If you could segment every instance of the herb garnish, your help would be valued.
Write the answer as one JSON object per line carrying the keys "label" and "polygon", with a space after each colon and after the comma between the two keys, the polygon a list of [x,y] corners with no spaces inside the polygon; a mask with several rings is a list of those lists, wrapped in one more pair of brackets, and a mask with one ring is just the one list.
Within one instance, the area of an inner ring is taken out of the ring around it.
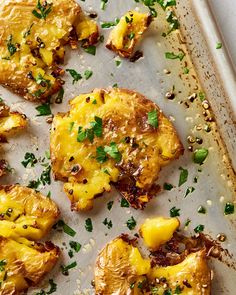
{"label": "herb garnish", "polygon": [[148,123],[155,128],[159,127],[158,126],[158,121],[157,110],[153,110],[149,112],[148,113]]}
{"label": "herb garnish", "polygon": [[20,163],[26,168],[28,165],[29,163],[31,167],[35,167],[34,166],[38,161],[33,153],[31,153],[27,152],[24,157],[24,160]]}
{"label": "herb garnish", "polygon": [[63,231],[70,236],[73,237],[76,235],[76,231],[75,231],[62,220],[59,220],[54,226],[54,228],[61,227],[62,227]]}
{"label": "herb garnish", "polygon": [[8,38],[7,43],[7,47],[10,54],[10,56],[14,55],[17,50],[16,46],[12,43],[13,36],[11,34]]}
{"label": "herb garnish", "polygon": [[85,221],[85,228],[88,232],[92,232],[93,230],[93,226],[91,218],[87,218]]}
{"label": "herb garnish", "polygon": [[108,0],[101,0],[101,5],[100,6],[102,10],[105,10],[106,6],[108,2]]}
{"label": "herb garnish", "polygon": [[116,18],[114,22],[105,22],[101,24],[101,27],[104,28],[109,28],[115,26],[119,23],[120,19]]}
{"label": "herb garnish", "polygon": [[123,207],[127,208],[130,207],[129,203],[124,197],[123,199],[122,197],[120,206]]}
{"label": "herb garnish", "polygon": [[79,252],[81,248],[81,244],[75,241],[70,241],[69,244],[72,249],[77,253]]}
{"label": "herb garnish", "polygon": [[179,178],[179,183],[178,185],[179,187],[187,181],[188,177],[188,170],[181,167],[179,167],[179,171],[180,169],[181,171]]}
{"label": "herb garnish", "polygon": [[204,231],[204,225],[201,224],[199,225],[195,228],[194,227],[194,231],[197,233],[201,233],[200,232]]}
{"label": "herb garnish", "polygon": [[188,187],[185,194],[184,198],[185,198],[191,193],[195,191],[195,188],[191,186],[192,187]]}
{"label": "herb garnish", "polygon": [[168,183],[164,183],[163,188],[165,189],[163,190],[168,190],[169,191],[173,189],[173,185]]}
{"label": "herb garnish", "polygon": [[91,128],[87,128],[83,130],[83,127],[79,126],[78,131],[77,141],[80,142],[84,141],[86,139],[90,139],[88,140],[92,143],[95,135],[98,137],[102,137],[102,119],[96,116],[94,117],[95,121],[94,122],[90,122]]}
{"label": "herb garnish", "polygon": [[114,203],[114,201],[109,201],[107,204],[107,209],[110,211]]}
{"label": "herb garnish", "polygon": [[66,266],[62,265],[61,266],[61,270],[63,275],[68,276],[69,274],[69,272],[68,271],[73,268],[77,266],[77,262],[76,261]]}
{"label": "herb garnish", "polygon": [[173,217],[180,216],[180,212],[179,214],[180,209],[177,209],[175,206],[171,208],[170,211],[170,216]]}
{"label": "herb garnish", "polygon": [[133,230],[135,227],[137,223],[136,222],[136,221],[133,216],[131,218],[127,220],[126,224],[129,229],[129,230]]}
{"label": "herb garnish", "polygon": [[106,146],[104,147],[104,151],[117,162],[120,162],[122,157],[121,153],[119,151],[116,143],[115,142],[111,142],[110,145],[111,146]]}
{"label": "herb garnish", "polygon": [[84,51],[87,53],[95,56],[96,54],[96,46],[92,45],[91,45],[87,47],[84,47]]}
{"label": "herb garnish", "polygon": [[197,211],[198,213],[205,214],[206,212],[206,208],[201,205],[201,207],[200,205]]}
{"label": "herb garnish", "polygon": [[180,59],[178,60],[182,61],[185,55],[185,53],[181,52],[178,54],[176,54],[172,52],[166,52],[165,54],[165,58],[168,59]]}
{"label": "herb garnish", "polygon": [[216,47],[216,49],[221,49],[222,47],[222,43],[221,42],[217,42]]}
{"label": "herb garnish", "polygon": [[107,218],[105,218],[103,222],[104,225],[107,226],[108,229],[111,229],[113,225],[111,219],[109,222]]}
{"label": "herb garnish", "polygon": [[37,116],[47,116],[52,114],[51,110],[50,105],[49,103],[45,103],[37,107],[36,108],[36,109],[38,112]]}
{"label": "herb garnish", "polygon": [[234,213],[235,210],[234,205],[233,203],[227,202],[225,206],[224,213],[225,215],[229,215]]}
{"label": "herb garnish", "polygon": [[47,3],[47,1],[44,1],[42,5],[40,2],[40,0],[38,0],[38,2],[36,7],[37,8],[32,11],[32,12],[34,16],[40,19],[42,19],[46,20],[46,18],[48,15],[52,10],[52,5],[54,4],[50,3]]}
{"label": "herb garnish", "polygon": [[73,84],[74,86],[75,82],[77,82],[82,79],[82,78],[81,74],[76,71],[77,70],[71,69],[66,69],[67,73],[68,71],[69,73],[73,79],[72,85]]}
{"label": "herb garnish", "polygon": [[84,73],[85,79],[88,80],[93,74],[94,73],[90,70],[86,70]]}
{"label": "herb garnish", "polygon": [[194,151],[193,158],[194,163],[196,163],[200,165],[202,165],[206,158],[207,158],[209,151],[208,153],[208,149],[204,148],[200,148],[202,149],[198,149]]}

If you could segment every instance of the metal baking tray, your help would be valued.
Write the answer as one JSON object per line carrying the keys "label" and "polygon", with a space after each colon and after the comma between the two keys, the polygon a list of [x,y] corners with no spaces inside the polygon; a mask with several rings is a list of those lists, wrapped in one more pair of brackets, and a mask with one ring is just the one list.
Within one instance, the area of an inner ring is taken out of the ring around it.
{"label": "metal baking tray", "polygon": [[[99,250],[109,241],[122,233],[134,234],[145,218],[158,215],[169,216],[169,209],[175,206],[180,209],[180,217],[183,231],[190,235],[198,224],[205,224],[205,232],[215,239],[219,233],[225,233],[228,239],[221,245],[231,254],[223,258],[223,263],[213,258],[210,263],[214,271],[212,294],[217,295],[221,294],[230,295],[235,294],[235,269],[236,245],[235,214],[224,216],[224,209],[226,202],[235,202],[235,179],[234,168],[236,168],[236,129],[234,123],[233,93],[236,86],[231,66],[225,49],[215,50],[215,44],[221,41],[206,1],[195,1],[185,0],[178,3],[176,10],[181,26],[181,31],[172,32],[166,38],[161,35],[169,29],[165,19],[165,13],[158,7],[158,16],[145,35],[139,47],[144,54],[143,58],[133,63],[123,59],[120,67],[116,66],[116,55],[106,49],[104,43],[99,43],[96,56],[89,55],[81,49],[72,51],[68,48],[64,68],[72,68],[81,73],[88,69],[93,70],[93,76],[88,80],[82,80],[74,85],[69,75],[65,74],[65,96],[62,104],[52,104],[53,113],[68,111],[68,101],[77,95],[91,90],[95,88],[111,86],[116,83],[121,87],[137,90],[158,104],[164,112],[173,122],[185,147],[185,155],[164,169],[158,181],[161,185],[166,181],[176,187],[170,191],[163,190],[142,212],[129,208],[121,208],[119,195],[115,189],[96,200],[94,210],[84,213],[70,212],[70,203],[63,191],[61,182],[54,182],[39,189],[46,194],[51,190],[51,195],[60,207],[62,219],[77,232],[74,238],[54,229],[47,238],[62,248],[62,256],[55,270],[45,279],[39,288],[46,288],[50,277],[58,284],[55,294],[62,295],[95,294],[92,285],[94,263]],[[10,140],[4,147],[4,156],[14,168],[14,172],[0,181],[5,184],[18,183],[25,185],[40,175],[42,168],[39,164],[34,168],[26,169],[20,164],[26,152],[32,152],[38,157],[42,157],[49,148],[49,136],[50,126],[43,117],[36,117],[35,104],[26,101],[1,87],[0,94],[11,107],[26,114],[30,120],[28,130]],[[86,12],[98,12],[98,22],[112,21],[131,9],[139,9],[145,12],[145,7],[131,0],[108,1],[107,7],[104,11],[100,9],[100,0],[87,0],[84,2],[78,1]],[[203,144],[194,146],[209,148],[209,155],[204,165],[200,166],[193,163],[187,140],[189,134],[203,139]],[[204,130],[206,119],[199,95],[200,92],[204,93],[211,106],[210,112],[214,115],[210,133]],[[68,253],[70,240],[78,241],[82,246],[80,252],[70,259]],[[178,187],[179,167],[187,168],[189,173],[188,180],[183,186]],[[67,264],[77,261],[77,267],[70,270],[70,276],[62,276],[60,269],[61,264]],[[183,61],[165,59],[165,52],[181,52],[186,53]],[[125,223],[132,216],[136,219],[137,225],[133,232],[129,230]],[[89,217],[93,220],[93,230],[90,234],[85,228],[85,220]],[[112,219],[113,226],[109,231],[103,223],[104,218]],[[176,96],[174,100],[169,100],[165,97],[166,93],[173,90]],[[200,214],[196,211],[201,204],[208,210],[206,214]],[[195,187],[194,191],[184,199],[187,187]],[[112,210],[108,210],[106,205],[109,200],[115,201]],[[199,94],[192,104],[188,98],[194,93]],[[109,30],[101,28],[101,34],[107,39]],[[191,221],[188,227],[184,229],[184,224],[189,217]],[[37,289],[31,289],[28,294],[35,294]],[[185,74],[183,68],[189,68],[189,73]],[[199,180],[194,183],[195,176]]]}

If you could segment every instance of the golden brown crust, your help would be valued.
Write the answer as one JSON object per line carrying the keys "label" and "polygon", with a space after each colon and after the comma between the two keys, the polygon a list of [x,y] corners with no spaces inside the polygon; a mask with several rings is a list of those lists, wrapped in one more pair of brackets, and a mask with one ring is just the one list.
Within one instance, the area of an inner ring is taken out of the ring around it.
{"label": "golden brown crust", "polygon": [[11,294],[16,295],[25,294],[25,292],[29,287],[34,286],[39,283],[48,272],[50,272],[57,262],[60,254],[59,248],[52,244],[48,242],[43,245],[38,243],[27,246],[23,244],[17,242],[0,236],[0,260],[5,262],[3,269],[0,273],[1,284],[0,289],[0,295],[7,295]]}
{"label": "golden brown crust", "polygon": [[[38,0],[21,0],[17,1],[11,0],[3,0],[0,4],[0,20],[1,24],[0,31],[0,84],[11,89],[11,90],[29,100],[35,101],[36,100],[46,101],[49,96],[57,92],[62,86],[62,82],[59,77],[54,77],[54,71],[58,68],[57,64],[63,62],[65,52],[64,45],[71,42],[70,35],[78,24],[86,19],[80,7],[75,0],[65,0],[39,1],[40,5],[45,5],[45,9],[52,9],[45,17],[40,17],[41,12],[37,7]],[[89,45],[93,44],[97,42],[98,32],[97,26],[94,22],[87,20],[86,25],[83,24],[79,27],[84,31],[80,40]],[[87,28],[92,23],[92,29],[88,31]],[[77,33],[82,33],[78,30]]]}
{"label": "golden brown crust", "polygon": [[137,44],[140,40],[143,34],[148,28],[152,21],[152,17],[147,14],[142,14],[135,11],[129,11],[126,15],[122,17],[120,21],[112,31],[107,42],[106,47],[107,48],[117,53],[122,57],[127,58],[131,58],[134,53],[134,50]]}
{"label": "golden brown crust", "polygon": [[[159,191],[159,187],[155,183],[162,167],[183,154],[183,147],[172,124],[164,115],[157,105],[137,92],[126,89],[108,88],[110,89],[95,89],[92,93],[80,95],[71,102],[71,111],[65,114],[59,114],[54,117],[51,134],[51,154],[52,168],[56,179],[66,182],[64,188],[72,204],[73,210],[88,210],[92,208],[95,196],[100,195],[105,191],[111,191],[110,183],[114,183],[117,188],[134,208],[143,208],[148,201]],[[102,124],[102,137],[95,136],[91,142],[87,139],[79,141],[77,136],[79,127],[84,130],[92,125],[95,117],[100,117]],[[108,156],[101,164],[96,158],[97,147],[109,146],[113,141],[121,154],[121,160],[117,162]],[[148,112],[156,112],[158,123],[157,129],[148,122]]]}

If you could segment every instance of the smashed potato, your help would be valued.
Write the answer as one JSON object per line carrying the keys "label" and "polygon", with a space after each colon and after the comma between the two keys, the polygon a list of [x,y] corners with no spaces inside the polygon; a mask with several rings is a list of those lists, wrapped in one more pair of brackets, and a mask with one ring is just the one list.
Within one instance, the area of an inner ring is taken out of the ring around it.
{"label": "smashed potato", "polygon": [[132,245],[132,241],[126,240],[124,235],[123,238],[118,238],[109,243],[105,247],[100,253],[96,261],[95,274],[95,280],[96,294],[112,295],[113,294],[132,294],[128,291],[129,289],[131,293],[131,287],[133,283],[137,281],[142,279],[142,276],[147,274],[150,270],[150,261],[142,258],[141,254],[138,249],[138,248]]}
{"label": "smashed potato", "polygon": [[106,47],[111,50],[117,53],[122,57],[129,58],[133,55],[135,46],[138,43],[142,36],[149,26],[153,18],[149,14],[140,13],[136,11],[130,11],[122,17],[119,22],[110,34]]}
{"label": "smashed potato", "polygon": [[[136,239],[129,239],[127,235],[123,235],[105,246],[98,256],[95,266],[95,295],[125,295],[129,294],[138,295],[144,294],[149,295],[163,295],[172,294],[195,295],[210,295],[211,283],[210,269],[207,264],[206,257],[206,250],[203,246],[195,252],[189,253],[185,251],[181,254],[176,252],[174,256],[179,256],[181,260],[176,263],[163,266],[150,258],[144,259],[136,246]],[[157,237],[157,240],[165,240],[170,243],[166,248],[160,251],[160,255],[168,262],[168,258],[171,254],[170,249],[172,244],[175,244],[170,235],[170,240],[168,241],[164,232],[165,238]],[[173,225],[170,221],[176,222],[176,218],[169,219],[158,217],[161,223],[160,228],[165,228],[169,233],[173,233]],[[156,232],[157,226],[158,218],[154,218],[152,223],[152,219],[148,220],[150,230],[153,225],[153,232]],[[186,238],[182,236],[183,241]],[[177,247],[174,245],[173,248]]]}
{"label": "smashed potato", "polygon": [[0,283],[1,281],[0,290],[0,295],[7,295],[12,294],[16,295],[25,294],[25,292],[30,286],[34,286],[42,280],[43,276],[52,270],[58,259],[60,254],[59,248],[50,243],[46,243],[43,245],[38,243],[33,246],[28,246],[10,239],[5,238],[0,235]]}
{"label": "smashed potato", "polygon": [[11,186],[0,186],[0,235],[6,238],[11,238],[17,240],[21,238],[25,238],[31,240],[38,240],[46,236],[58,218],[60,213],[58,208],[54,202],[51,199],[44,196],[40,193],[26,187],[22,187],[18,185],[13,185]]}
{"label": "smashed potato", "polygon": [[[10,108],[1,101],[0,102],[0,142],[2,143],[7,142],[7,137],[10,136],[16,132],[20,130],[25,128],[27,124],[27,121],[26,116],[17,112],[10,112]],[[0,162],[0,177],[7,173],[8,165],[8,164],[5,160],[1,159]]]}
{"label": "smashed potato", "polygon": [[83,46],[89,46],[96,43],[98,38],[98,28],[95,22],[89,19],[82,11],[80,7],[75,0],[21,0],[17,1],[13,0],[2,0],[0,3],[0,19],[1,23],[0,32],[0,83],[4,86],[8,87],[18,94],[29,100],[45,100],[52,94],[57,92],[62,87],[62,82],[59,77],[64,71],[58,68],[57,64],[63,62],[65,52],[64,45],[69,43],[72,48],[76,48],[78,40],[83,42]]}
{"label": "smashed potato", "polygon": [[18,185],[13,185],[9,186],[0,186],[0,283],[0,295],[15,294],[23,294],[32,285],[37,284],[54,266],[58,260],[60,251],[58,247],[49,242],[41,244],[34,241],[43,238],[47,235],[51,228],[58,218],[59,214],[59,210],[56,205],[52,200],[29,188],[22,187]]}
{"label": "smashed potato", "polygon": [[156,105],[139,93],[124,89],[112,88],[107,90],[97,89],[90,93],[81,95],[70,101],[71,111],[65,114],[59,114],[54,117],[51,133],[51,143],[50,141],[52,166],[55,178],[65,182],[64,189],[72,204],[72,210],[90,210],[93,206],[93,199],[98,195],[111,189],[110,183],[112,182],[134,208],[143,208],[153,195],[158,191],[158,187],[154,184],[158,177],[161,168],[180,156],[183,152],[183,147],[172,124]]}

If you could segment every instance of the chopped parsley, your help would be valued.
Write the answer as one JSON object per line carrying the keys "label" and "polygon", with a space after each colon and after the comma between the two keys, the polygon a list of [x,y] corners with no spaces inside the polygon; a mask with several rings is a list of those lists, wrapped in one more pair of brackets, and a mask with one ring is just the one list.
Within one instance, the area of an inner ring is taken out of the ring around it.
{"label": "chopped parsley", "polygon": [[216,49],[221,49],[222,47],[222,43],[221,42],[217,42],[216,47]]}
{"label": "chopped parsley", "polygon": [[68,276],[69,274],[69,272],[68,271],[73,268],[77,266],[77,262],[76,261],[66,266],[62,265],[61,266],[61,271],[63,275]]}
{"label": "chopped parsley", "polygon": [[114,201],[109,201],[107,204],[107,209],[110,211],[114,203]]}
{"label": "chopped parsley", "polygon": [[194,151],[193,158],[194,163],[196,163],[200,165],[202,165],[206,158],[207,158],[209,151],[208,153],[208,149],[204,148],[200,148],[202,149],[198,149]]}
{"label": "chopped parsley", "polygon": [[103,163],[107,160],[107,156],[105,150],[104,152],[104,147],[100,146],[96,148],[96,159],[99,163]]}
{"label": "chopped parsley", "polygon": [[40,19],[42,19],[46,20],[46,18],[48,15],[52,10],[52,6],[53,4],[51,3],[47,3],[47,1],[43,1],[43,2],[41,5],[40,0],[38,0],[38,2],[36,6],[36,10],[35,8],[32,12],[34,16]]}
{"label": "chopped parsley", "polygon": [[184,198],[185,198],[191,193],[195,191],[195,188],[191,186],[187,188]]}
{"label": "chopped parsley", "polygon": [[173,31],[179,28],[180,25],[178,20],[173,11],[168,11],[166,17],[166,19],[169,24],[170,29],[169,30],[167,33],[167,35],[171,33]]}
{"label": "chopped parsley", "polygon": [[68,235],[72,237],[74,237],[76,235],[76,231],[75,231],[62,220],[59,220],[54,226],[54,228],[61,227],[62,227],[63,231]]}
{"label": "chopped parsley", "polygon": [[101,27],[104,28],[109,28],[115,26],[119,23],[120,19],[116,18],[114,22],[105,22],[101,24]]}
{"label": "chopped parsley", "polygon": [[45,103],[37,107],[36,108],[36,109],[38,112],[37,116],[47,116],[52,114],[51,110],[50,105],[49,103]]}
{"label": "chopped parsley", "polygon": [[82,79],[82,78],[81,74],[76,71],[77,70],[71,69],[66,69],[67,73],[68,71],[69,73],[73,79],[72,85],[73,84],[74,86],[75,82],[77,82]]}
{"label": "chopped parsley", "polygon": [[85,228],[88,232],[92,232],[93,230],[93,226],[91,218],[87,218],[85,221]]}
{"label": "chopped parsley", "polygon": [[148,123],[155,128],[159,127],[158,126],[158,119],[157,110],[153,110],[149,112],[148,113]]}
{"label": "chopped parsley", "polygon": [[234,204],[229,202],[227,202],[225,206],[224,213],[225,215],[229,215],[234,213],[235,209]]}
{"label": "chopped parsley", "polygon": [[127,220],[126,224],[129,230],[133,230],[136,226],[137,223],[133,216],[131,218]]}
{"label": "chopped parsley", "polygon": [[169,191],[173,189],[173,185],[168,183],[164,183],[163,188],[165,189],[163,190],[168,190]]}
{"label": "chopped parsley", "polygon": [[192,221],[188,218],[185,223],[185,227],[187,227],[191,222]]}
{"label": "chopped parsley", "polygon": [[166,52],[165,54],[165,58],[168,59],[173,59],[171,60],[176,59],[180,59],[178,60],[182,61],[185,55],[183,52],[181,52],[178,54],[176,54],[172,52]]}
{"label": "chopped parsley", "polygon": [[109,222],[107,218],[105,218],[103,222],[104,225],[107,226],[108,229],[111,229],[113,225],[111,219]]}
{"label": "chopped parsley", "polygon": [[130,206],[128,201],[124,198],[121,199],[121,205],[120,203],[121,207],[129,208],[128,207]]}
{"label": "chopped parsley", "polygon": [[8,38],[7,43],[7,47],[11,57],[13,55],[16,53],[17,49],[15,45],[15,44],[12,43],[13,37],[11,34]]}
{"label": "chopped parsley", "polygon": [[111,146],[106,146],[104,147],[104,151],[117,162],[120,162],[122,157],[121,153],[119,151],[116,143],[115,142],[111,142],[110,145]]}
{"label": "chopped parsley", "polygon": [[73,249],[77,254],[79,252],[81,248],[81,244],[75,241],[70,241],[69,244],[72,250]]}
{"label": "chopped parsley", "polygon": [[87,81],[91,76],[92,78],[93,72],[91,70],[87,70],[84,72],[84,76]]}
{"label": "chopped parsley", "polygon": [[91,128],[87,128],[83,130],[83,127],[79,126],[78,131],[77,141],[80,142],[84,141],[86,139],[90,139],[88,140],[92,143],[95,135],[98,137],[102,137],[102,119],[96,116],[94,117],[95,121],[94,122],[90,122]]}
{"label": "chopped parsley", "polygon": [[180,209],[177,209],[175,206],[171,208],[170,211],[170,216],[173,217],[180,216],[180,212],[179,214]]}
{"label": "chopped parsley", "polygon": [[101,0],[101,5],[100,6],[102,10],[105,10],[106,6],[108,2],[108,0]]}
{"label": "chopped parsley", "polygon": [[188,177],[188,170],[181,167],[179,169],[181,172],[180,173],[178,186],[180,187],[182,185],[187,181]]}
{"label": "chopped parsley", "polygon": [[198,213],[202,214],[206,214],[206,208],[201,205],[201,207],[200,205],[197,211]]}
{"label": "chopped parsley", "polygon": [[35,80],[37,84],[43,86],[41,87],[45,87],[50,88],[51,87],[51,83],[50,80],[46,79],[40,74],[38,74],[36,78],[35,79]]}
{"label": "chopped parsley", "polygon": [[33,153],[31,153],[27,152],[24,157],[24,159],[21,163],[25,168],[29,165],[27,164],[30,164],[30,167],[34,167],[34,166],[38,161]]}
{"label": "chopped parsley", "polygon": [[200,233],[200,232],[204,231],[204,225],[201,224],[199,225],[198,226],[194,228],[194,230],[196,233]]}
{"label": "chopped parsley", "polygon": [[84,51],[87,53],[95,56],[96,54],[96,47],[94,45],[90,45],[90,46],[84,48]]}

